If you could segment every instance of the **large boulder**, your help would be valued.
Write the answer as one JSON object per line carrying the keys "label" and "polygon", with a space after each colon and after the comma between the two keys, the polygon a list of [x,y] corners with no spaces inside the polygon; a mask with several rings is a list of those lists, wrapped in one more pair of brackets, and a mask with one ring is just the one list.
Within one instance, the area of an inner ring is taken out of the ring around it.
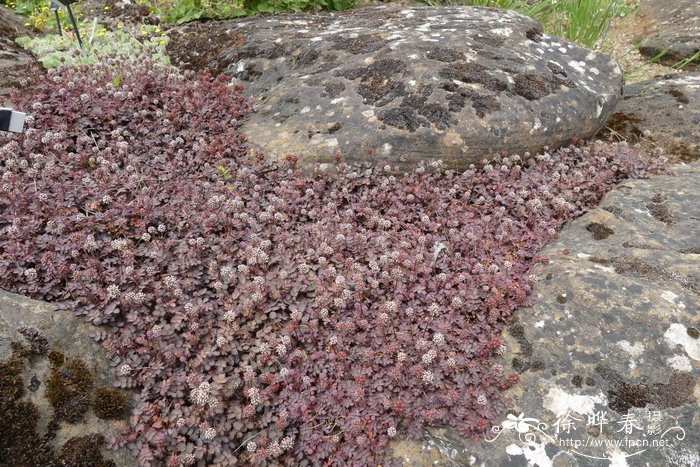
{"label": "large boulder", "polygon": [[[246,93],[258,97],[258,111],[244,124],[242,132],[268,156],[298,155],[303,165],[332,161],[339,150],[349,162],[364,160],[370,147],[376,156],[402,168],[413,166],[417,160],[442,159],[448,167],[459,169],[502,150],[520,154],[539,151],[545,146],[555,147],[573,139],[593,136],[612,113],[622,88],[622,70],[607,56],[543,34],[540,24],[515,12],[479,7],[429,8],[406,8],[377,7],[332,14],[295,14],[258,17],[188,26],[173,36],[170,48],[176,62],[223,71],[245,84]],[[183,53],[182,41],[201,45]]]}

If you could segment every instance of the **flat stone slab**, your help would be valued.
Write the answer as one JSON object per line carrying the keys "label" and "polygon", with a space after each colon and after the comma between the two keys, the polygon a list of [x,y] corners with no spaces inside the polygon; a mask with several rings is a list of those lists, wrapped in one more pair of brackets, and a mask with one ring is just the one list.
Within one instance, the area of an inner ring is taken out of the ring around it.
{"label": "flat stone slab", "polygon": [[[244,84],[246,93],[258,97],[258,109],[243,126],[242,132],[267,155],[282,157],[292,153],[300,157],[301,164],[331,162],[339,150],[349,162],[365,161],[370,147],[376,156],[402,168],[415,166],[418,160],[442,159],[449,168],[465,169],[469,164],[503,150],[519,154],[539,151],[545,146],[555,147],[573,139],[593,136],[612,112],[622,89],[622,70],[609,57],[543,34],[540,24],[514,12],[479,7],[411,8],[376,7],[332,14],[296,14],[267,16],[189,26],[174,35],[170,47],[181,50],[178,37],[203,46],[173,60],[224,71]],[[233,47],[221,47],[225,37]],[[400,159],[405,152],[409,160]]]}
{"label": "flat stone slab", "polygon": [[700,14],[700,10],[697,0],[646,0],[636,14],[640,21],[640,34],[639,39],[644,39],[640,47],[640,52],[649,57],[654,57],[661,53],[665,53],[659,60],[662,64],[673,65],[684,60],[694,58],[690,65],[696,67],[700,66]]}
{"label": "flat stone slab", "polygon": [[672,160],[689,162],[700,158],[700,72],[669,75],[660,78],[627,85],[623,88],[623,96],[606,125],[606,129],[602,130],[602,135],[608,135],[613,131],[631,142],[649,142],[664,149],[665,154]]}
{"label": "flat stone slab", "polygon": [[396,453],[411,465],[436,465],[563,466],[691,466],[700,462],[700,319],[700,163],[676,167],[676,176],[660,176],[647,180],[627,181],[605,196],[600,206],[567,226],[556,241],[543,252],[552,262],[533,271],[540,279],[534,290],[535,306],[517,312],[518,321],[506,331],[505,369],[521,373],[521,382],[509,392],[515,408],[488,437],[490,441],[475,443],[460,439],[452,430],[431,430],[420,444],[400,443]]}

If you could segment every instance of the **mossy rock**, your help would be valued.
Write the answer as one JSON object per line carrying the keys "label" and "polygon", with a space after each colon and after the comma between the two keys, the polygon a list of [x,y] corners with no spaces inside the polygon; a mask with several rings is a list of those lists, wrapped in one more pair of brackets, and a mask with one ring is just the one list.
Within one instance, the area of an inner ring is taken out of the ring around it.
{"label": "mossy rock", "polygon": [[[131,467],[139,464],[125,447],[111,452],[102,449],[103,439],[121,436],[111,422],[97,417],[98,413],[107,415],[111,418],[124,418],[128,413],[130,398],[128,392],[108,393],[110,397],[96,397],[99,388],[103,390],[112,386],[115,376],[101,346],[90,336],[97,329],[69,311],[60,311],[48,304],[0,291],[0,420],[0,465],[34,465],[49,466],[70,465]],[[50,348],[45,356],[37,355],[20,331],[23,326],[33,326],[41,336],[29,333],[31,339],[39,344],[45,338]],[[93,401],[101,401],[101,407],[94,407]]]}

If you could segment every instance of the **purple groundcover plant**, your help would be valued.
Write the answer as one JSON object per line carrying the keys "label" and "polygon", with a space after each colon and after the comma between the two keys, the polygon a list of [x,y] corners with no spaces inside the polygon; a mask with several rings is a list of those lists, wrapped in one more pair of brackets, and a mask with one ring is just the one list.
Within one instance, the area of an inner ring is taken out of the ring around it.
{"label": "purple groundcover plant", "polygon": [[143,465],[224,465],[266,463],[270,465],[362,465],[385,463],[392,437],[419,438],[425,425],[452,426],[466,437],[482,435],[508,406],[501,392],[518,381],[518,375],[505,373],[497,358],[504,345],[498,336],[518,308],[525,306],[535,278],[529,272],[534,263],[547,261],[536,254],[567,221],[580,215],[621,179],[655,169],[625,145],[598,144],[568,148],[530,158],[500,155],[461,174],[441,169],[439,162],[397,178],[382,163],[359,167],[339,163],[335,172],[304,175],[296,169],[294,158],[274,164],[251,152],[235,129],[252,105],[227,81],[144,63],[115,63],[59,71],[38,77],[28,93],[14,96],[16,107],[33,115],[23,136],[0,136],[0,287],[39,299],[57,302],[100,326],[95,333],[113,362],[119,385],[139,389],[128,426],[122,423],[124,437],[109,441],[114,447],[128,444]]}

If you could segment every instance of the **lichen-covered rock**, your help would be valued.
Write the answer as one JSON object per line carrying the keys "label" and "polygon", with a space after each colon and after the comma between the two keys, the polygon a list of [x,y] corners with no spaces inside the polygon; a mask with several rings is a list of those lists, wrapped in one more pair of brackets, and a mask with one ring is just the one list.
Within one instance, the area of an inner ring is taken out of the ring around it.
{"label": "lichen-covered rock", "polygon": [[697,0],[648,0],[642,4],[636,15],[639,27],[639,34],[638,39],[643,40],[640,49],[641,53],[650,57],[655,57],[663,53],[658,59],[661,63],[672,65],[685,60],[693,60],[688,64],[692,67],[700,66],[700,11]]}
{"label": "lichen-covered rock", "polygon": [[659,78],[624,86],[623,96],[601,134],[608,135],[612,131],[634,143],[648,141],[664,149],[666,154],[673,160],[688,161],[697,160],[700,156],[700,72],[669,75]]}
{"label": "lichen-covered rock", "polygon": [[700,192],[700,163],[675,167],[677,176],[661,176],[646,180],[627,181],[604,197],[599,207],[570,224],[542,254],[552,262],[533,271],[540,278],[534,292],[535,306],[518,311],[518,321],[506,331],[505,372],[517,371],[522,381],[510,391],[515,405],[496,432],[488,433],[489,440],[476,443],[461,439],[451,430],[428,430],[421,444],[399,443],[395,453],[410,465],[441,465],[558,466],[649,465],[680,466],[697,465],[700,460],[700,320]]}
{"label": "lichen-covered rock", "polygon": [[[464,169],[471,163],[503,150],[513,153],[535,152],[546,146],[555,147],[574,138],[585,138],[594,134],[612,113],[622,87],[621,69],[608,57],[543,34],[540,24],[514,12],[479,7],[429,8],[401,8],[379,7],[332,14],[295,14],[208,23],[186,29],[190,42],[208,44],[212,36],[220,44],[223,37],[229,37],[233,48],[202,47],[175,59],[224,71],[244,83],[247,93],[259,97],[258,108],[241,130],[269,156],[299,155],[302,164],[332,161],[339,150],[349,162],[364,161],[370,148],[376,157],[406,168],[421,159],[441,159],[451,168]],[[181,50],[176,34],[170,48]],[[409,157],[405,163],[400,158],[405,152]]]}
{"label": "lichen-covered rock", "polygon": [[20,81],[27,72],[32,64],[36,64],[36,60],[15,43],[15,39],[20,36],[27,35],[31,36],[36,34],[35,29],[24,27],[24,19],[13,11],[3,5],[0,5],[0,106],[4,105],[10,88],[18,86]]}

